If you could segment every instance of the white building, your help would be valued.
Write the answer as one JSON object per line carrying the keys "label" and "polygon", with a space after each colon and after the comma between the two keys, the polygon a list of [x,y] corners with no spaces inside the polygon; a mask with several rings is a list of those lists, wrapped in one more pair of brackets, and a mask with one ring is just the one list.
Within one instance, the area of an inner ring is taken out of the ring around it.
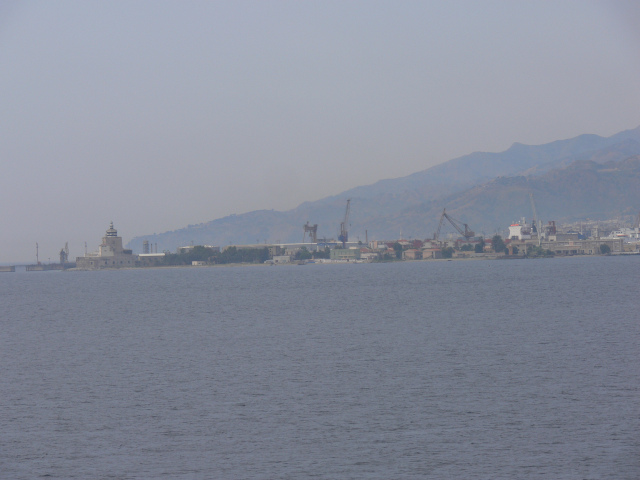
{"label": "white building", "polygon": [[531,232],[532,230],[530,225],[526,223],[524,217],[520,222],[511,224],[509,227],[508,239],[513,240],[528,240],[532,238]]}
{"label": "white building", "polygon": [[621,239],[625,242],[636,242],[640,240],[640,228],[631,228],[625,227],[611,232],[608,236],[602,238],[611,239]]}

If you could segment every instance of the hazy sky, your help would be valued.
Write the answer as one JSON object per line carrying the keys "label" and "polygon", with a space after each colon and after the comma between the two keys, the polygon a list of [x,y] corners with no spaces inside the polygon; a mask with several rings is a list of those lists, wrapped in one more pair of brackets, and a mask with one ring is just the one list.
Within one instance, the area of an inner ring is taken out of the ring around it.
{"label": "hazy sky", "polygon": [[637,2],[378,1],[54,1],[2,2],[0,8],[0,262],[35,261],[35,242],[40,244],[40,259],[54,261],[66,241],[73,257],[96,249],[111,219],[126,242],[134,236],[176,229],[228,215],[264,208],[282,210],[381,179],[407,175],[472,151],[503,151],[513,143],[540,144],[589,132],[605,136],[640,125],[640,11]]}

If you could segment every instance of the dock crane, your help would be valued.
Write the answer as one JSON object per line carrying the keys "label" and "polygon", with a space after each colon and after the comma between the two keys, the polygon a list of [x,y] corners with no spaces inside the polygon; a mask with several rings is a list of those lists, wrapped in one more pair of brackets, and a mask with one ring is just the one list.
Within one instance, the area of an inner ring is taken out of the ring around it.
{"label": "dock crane", "polygon": [[538,241],[538,245],[540,247],[543,233],[543,229],[542,222],[539,220],[534,200],[533,192],[530,192],[530,198],[533,214],[532,229],[532,233],[537,233]]}
{"label": "dock crane", "polygon": [[307,222],[303,227],[304,231],[303,236],[303,242],[304,244],[308,233],[308,235],[309,239],[311,243],[317,243],[317,232],[318,224],[310,225],[308,220]]}
{"label": "dock crane", "polygon": [[337,239],[342,243],[342,247],[346,249],[346,243],[348,240],[348,221],[350,209],[350,203],[351,199],[348,199],[347,201],[345,213],[344,218],[340,225],[340,233]]}
{"label": "dock crane", "polygon": [[452,218],[446,213],[446,209],[443,209],[443,213],[442,213],[436,234],[434,236],[434,240],[438,240],[441,229],[445,219],[448,220],[451,225],[467,240],[475,236],[475,231],[470,230],[468,225]]}
{"label": "dock crane", "polygon": [[59,255],[60,257],[60,264],[64,265],[68,262],[69,254],[68,242],[65,242],[65,247],[61,250]]}

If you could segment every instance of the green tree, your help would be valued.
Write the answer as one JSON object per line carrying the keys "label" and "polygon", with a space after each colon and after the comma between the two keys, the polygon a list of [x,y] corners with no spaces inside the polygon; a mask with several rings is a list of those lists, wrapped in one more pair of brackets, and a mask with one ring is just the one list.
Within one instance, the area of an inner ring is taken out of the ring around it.
{"label": "green tree", "polygon": [[494,251],[494,252],[498,253],[503,252],[506,250],[506,246],[501,236],[497,234],[492,237],[492,247]]}
{"label": "green tree", "polygon": [[397,259],[401,259],[402,257],[402,253],[403,249],[402,245],[398,242],[396,242],[393,244],[393,248],[395,252],[395,254]]}
{"label": "green tree", "polygon": [[539,246],[537,246],[531,245],[526,252],[527,256],[532,258],[539,257],[550,257],[554,256],[554,254],[551,250],[545,249]]}
{"label": "green tree", "polygon": [[442,257],[445,258],[452,258],[454,251],[453,247],[444,247],[442,250]]}
{"label": "green tree", "polygon": [[313,253],[313,258],[318,259],[329,259],[330,257],[330,249],[329,247],[325,247],[325,249]]}
{"label": "green tree", "polygon": [[310,259],[312,258],[312,254],[308,251],[306,247],[302,247],[301,249],[296,252],[294,259],[297,260],[305,260]]}
{"label": "green tree", "polygon": [[543,249],[539,246],[534,246],[532,245],[527,251],[527,256],[530,257],[534,257],[543,256],[544,254],[544,249]]}
{"label": "green tree", "polygon": [[239,249],[234,246],[225,249],[222,253],[215,255],[215,263],[223,264],[236,263],[264,263],[269,257],[268,247],[260,248],[245,248]]}
{"label": "green tree", "polygon": [[601,254],[606,255],[611,253],[611,248],[606,244],[601,244],[600,246],[600,250]]}
{"label": "green tree", "polygon": [[185,254],[187,258],[186,259],[189,264],[193,261],[202,261],[209,262],[215,254],[214,250],[210,248],[202,246],[194,246],[194,248],[189,252]]}
{"label": "green tree", "polygon": [[474,252],[477,253],[483,253],[485,245],[484,239],[482,238],[479,243],[476,244],[474,248]]}

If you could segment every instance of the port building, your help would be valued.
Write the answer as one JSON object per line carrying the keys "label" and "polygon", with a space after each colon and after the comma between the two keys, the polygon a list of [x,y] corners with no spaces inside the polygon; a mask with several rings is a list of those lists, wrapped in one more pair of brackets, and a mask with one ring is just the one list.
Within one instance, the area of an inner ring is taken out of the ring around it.
{"label": "port building", "polygon": [[114,226],[112,221],[104,236],[97,252],[93,252],[81,257],[76,257],[76,268],[81,269],[88,270],[112,268],[128,268],[136,266],[138,261],[138,255],[133,254],[131,250],[123,248],[122,237],[118,236],[117,231]]}

